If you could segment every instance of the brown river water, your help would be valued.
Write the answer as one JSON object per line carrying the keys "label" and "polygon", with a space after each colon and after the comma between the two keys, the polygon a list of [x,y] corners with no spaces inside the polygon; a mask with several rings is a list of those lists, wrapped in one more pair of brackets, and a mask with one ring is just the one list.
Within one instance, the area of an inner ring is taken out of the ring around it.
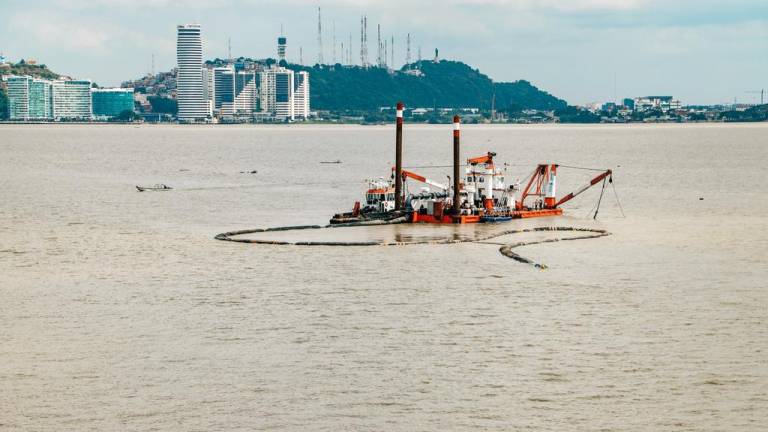
{"label": "brown river water", "polygon": [[[362,197],[365,177],[388,176],[394,155],[394,127],[320,126],[229,127],[131,126],[0,126],[0,430],[61,431],[365,430],[370,431],[497,430],[598,431],[763,431],[768,421],[768,206],[765,181],[768,158],[768,124],[706,125],[522,126],[465,126],[462,132],[463,158],[494,150],[509,165],[507,178],[524,178],[538,162],[614,169],[616,191],[627,217],[623,218],[612,188],[606,189],[597,221],[588,216],[601,193],[597,187],[567,204],[562,218],[509,222],[503,229],[558,225],[609,230],[610,237],[533,245],[515,251],[549,266],[545,271],[500,255],[499,246],[479,243],[361,247],[262,246],[215,241],[213,237],[223,231],[296,224],[321,224]],[[270,238],[344,240],[472,238],[499,226],[397,226],[269,234]],[[451,126],[405,126],[405,166],[416,167],[451,163]],[[561,194],[586,183],[592,172],[562,168],[558,174]],[[570,232],[502,236],[497,243],[574,236]],[[138,193],[133,186],[166,182],[173,191]],[[450,168],[413,168],[441,182]],[[343,164],[319,164],[339,158]]]}

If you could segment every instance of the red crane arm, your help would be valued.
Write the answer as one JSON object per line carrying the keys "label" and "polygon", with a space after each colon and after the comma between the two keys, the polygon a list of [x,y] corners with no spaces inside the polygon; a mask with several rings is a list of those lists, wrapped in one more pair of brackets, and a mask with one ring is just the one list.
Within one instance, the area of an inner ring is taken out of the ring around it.
{"label": "red crane arm", "polygon": [[424,183],[428,180],[424,177],[415,173],[405,170],[403,170],[402,173],[403,176]]}
{"label": "red crane arm", "polygon": [[468,163],[471,165],[477,164],[492,163],[493,161],[493,157],[497,154],[492,152],[489,152],[485,155],[468,159]]}
{"label": "red crane arm", "polygon": [[567,202],[601,181],[612,174],[612,170],[607,170],[591,180],[590,182],[574,192],[572,192],[560,199],[555,205],[555,208]]}
{"label": "red crane arm", "polygon": [[[416,181],[430,185],[443,190],[447,190],[447,186],[432,180],[420,175],[406,170],[402,170],[402,176],[405,178],[410,178]],[[394,172],[394,167],[393,170]]]}

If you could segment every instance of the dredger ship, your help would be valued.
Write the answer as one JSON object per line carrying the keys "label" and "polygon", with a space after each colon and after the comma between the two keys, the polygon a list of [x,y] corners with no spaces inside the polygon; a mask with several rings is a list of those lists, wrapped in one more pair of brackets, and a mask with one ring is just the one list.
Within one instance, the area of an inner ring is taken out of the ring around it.
{"label": "dredger ship", "polygon": [[[490,152],[480,156],[467,159],[462,176],[460,153],[461,124],[459,116],[453,116],[453,174],[446,185],[404,169],[402,163],[403,103],[397,103],[396,120],[396,163],[388,179],[382,178],[368,180],[368,187],[363,200],[355,202],[353,211],[334,215],[330,222],[336,224],[374,220],[385,220],[405,217],[410,223],[457,224],[509,221],[513,219],[558,216],[564,214],[561,206],[598,183],[612,180],[612,170],[605,170],[577,190],[561,197],[557,198],[557,172],[559,165],[554,163],[539,164],[523,183],[507,184],[505,170],[497,166],[494,160],[496,153]],[[424,185],[417,193],[405,193],[408,178]]]}

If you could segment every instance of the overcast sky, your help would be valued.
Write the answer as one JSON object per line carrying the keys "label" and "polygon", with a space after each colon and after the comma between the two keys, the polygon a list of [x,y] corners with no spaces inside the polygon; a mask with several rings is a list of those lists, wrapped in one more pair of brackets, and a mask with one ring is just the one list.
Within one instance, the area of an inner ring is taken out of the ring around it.
{"label": "overcast sky", "polygon": [[102,85],[113,85],[149,73],[153,52],[157,70],[167,70],[175,65],[175,25],[194,21],[202,25],[205,58],[227,56],[227,38],[231,36],[233,56],[276,57],[275,40],[283,23],[288,42],[288,59],[297,62],[302,45],[304,64],[317,61],[317,5],[322,6],[325,62],[332,60],[332,29],[335,21],[337,42],[346,44],[352,32],[354,61],[359,62],[359,15],[367,13],[369,26],[369,59],[376,61],[376,25],[381,23],[383,36],[395,36],[395,60],[399,68],[405,60],[405,34],[411,32],[414,59],[420,45],[425,58],[439,47],[441,58],[463,60],[498,81],[528,80],[543,89],[574,104],[653,94],[675,95],[686,103],[755,102],[760,96],[746,92],[768,87],[768,0],[456,0],[428,1],[406,0],[325,0],[0,0],[0,51],[12,60],[34,58],[60,73],[93,80]]}

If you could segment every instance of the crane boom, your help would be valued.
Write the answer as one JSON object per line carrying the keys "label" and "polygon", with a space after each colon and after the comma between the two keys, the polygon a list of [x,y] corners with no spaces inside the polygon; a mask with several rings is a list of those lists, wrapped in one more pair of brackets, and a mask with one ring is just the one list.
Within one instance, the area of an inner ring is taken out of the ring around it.
{"label": "crane boom", "polygon": [[574,192],[572,192],[560,199],[555,205],[555,208],[567,202],[601,181],[612,174],[612,170],[607,170],[594,178],[590,182]]}
{"label": "crane boom", "polygon": [[410,178],[416,181],[427,184],[436,188],[446,191],[448,190],[448,187],[442,184],[415,173],[406,170],[402,170],[402,176],[405,178]]}
{"label": "crane boom", "polygon": [[493,152],[489,152],[485,155],[468,159],[468,163],[471,165],[493,163],[493,158],[497,154]]}

